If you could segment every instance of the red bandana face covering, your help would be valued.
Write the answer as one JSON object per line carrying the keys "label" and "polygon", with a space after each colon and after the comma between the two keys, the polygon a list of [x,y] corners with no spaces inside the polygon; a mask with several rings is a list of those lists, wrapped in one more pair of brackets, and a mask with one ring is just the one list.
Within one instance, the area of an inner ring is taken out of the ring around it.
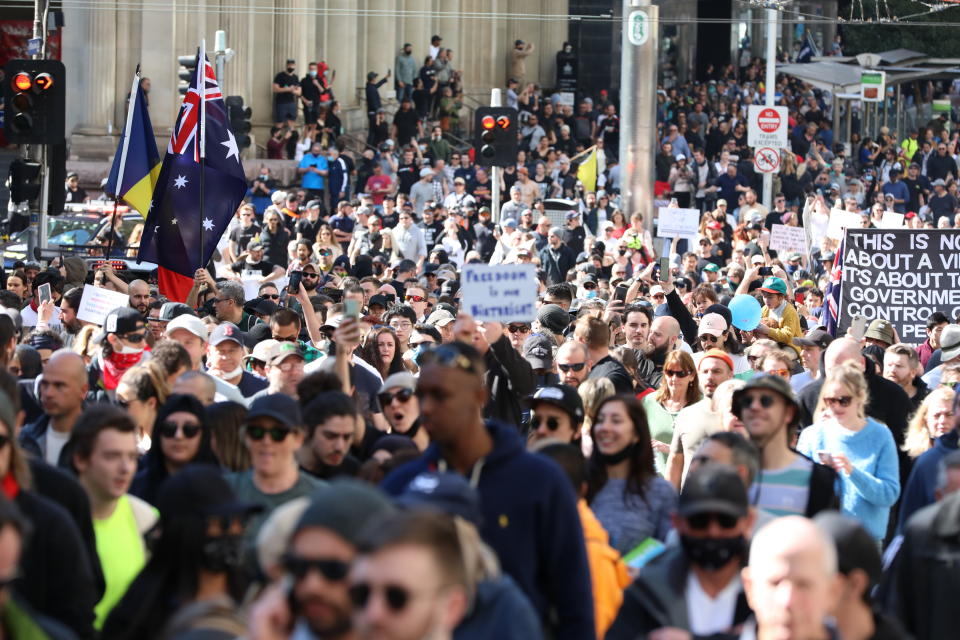
{"label": "red bandana face covering", "polygon": [[121,376],[129,369],[139,363],[144,353],[122,354],[114,352],[111,355],[102,359],[103,365],[103,377],[106,390],[115,390],[118,385]]}

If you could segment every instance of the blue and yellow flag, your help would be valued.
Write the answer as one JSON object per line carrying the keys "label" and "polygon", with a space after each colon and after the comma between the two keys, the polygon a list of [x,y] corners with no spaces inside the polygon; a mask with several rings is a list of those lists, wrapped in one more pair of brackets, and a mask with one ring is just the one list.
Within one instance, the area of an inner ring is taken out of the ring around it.
{"label": "blue and yellow flag", "polygon": [[153,192],[160,173],[161,164],[144,94],[140,85],[139,69],[135,76],[131,91],[125,128],[117,150],[105,190],[128,204],[146,218],[150,209]]}

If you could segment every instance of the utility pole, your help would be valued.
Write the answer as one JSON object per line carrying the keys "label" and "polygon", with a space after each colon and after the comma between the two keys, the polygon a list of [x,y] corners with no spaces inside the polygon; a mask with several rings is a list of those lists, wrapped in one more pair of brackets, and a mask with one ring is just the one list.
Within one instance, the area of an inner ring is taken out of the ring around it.
{"label": "utility pole", "polygon": [[621,115],[621,133],[618,153],[621,170],[621,189],[622,209],[628,218],[635,212],[643,213],[645,228],[653,233],[654,203],[654,159],[658,144],[656,121],[656,75],[659,35],[659,6],[650,4],[650,0],[623,0],[623,15],[620,92]]}
{"label": "utility pole", "polygon": [[[50,169],[48,165],[48,150],[46,145],[32,145],[24,147],[24,155],[28,158],[34,155],[41,164],[41,187],[38,210],[29,210],[29,230],[27,234],[27,260],[33,260],[36,247],[46,248],[48,232],[47,225],[47,211],[49,207]],[[43,59],[46,53],[46,31],[45,26],[48,7],[47,0],[35,0],[35,9],[33,25],[33,37],[28,44],[28,51],[33,59]]]}
{"label": "utility pole", "polygon": [[[492,187],[491,202],[492,209],[491,213],[491,217],[495,224],[501,223],[500,216],[500,180],[499,167],[495,166],[491,166],[491,183]],[[501,107],[501,90],[498,88],[491,88],[490,107]]]}
{"label": "utility pole", "polygon": [[[778,6],[773,0],[768,0],[766,11],[767,23],[766,46],[765,93],[765,106],[770,107],[775,106],[776,50],[778,19],[779,15]],[[773,173],[763,173],[763,184],[762,203],[768,210],[772,210],[773,190]],[[784,150],[776,150],[782,154]]]}

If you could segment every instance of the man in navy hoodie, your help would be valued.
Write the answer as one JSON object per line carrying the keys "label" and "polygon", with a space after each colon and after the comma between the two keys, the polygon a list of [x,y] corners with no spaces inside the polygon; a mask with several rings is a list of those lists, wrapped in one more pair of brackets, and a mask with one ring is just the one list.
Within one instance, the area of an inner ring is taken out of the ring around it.
{"label": "man in navy hoodie", "polygon": [[593,638],[595,634],[590,575],[573,491],[559,467],[547,458],[527,452],[515,426],[482,419],[482,410],[486,400],[483,359],[474,348],[458,341],[423,354],[417,391],[420,402],[422,423],[433,442],[420,458],[394,471],[384,482],[384,489],[395,496],[401,494],[412,479],[424,471],[453,471],[465,476],[480,493],[483,520],[481,537],[496,551],[504,571],[511,576],[531,600],[550,636],[559,640]]}

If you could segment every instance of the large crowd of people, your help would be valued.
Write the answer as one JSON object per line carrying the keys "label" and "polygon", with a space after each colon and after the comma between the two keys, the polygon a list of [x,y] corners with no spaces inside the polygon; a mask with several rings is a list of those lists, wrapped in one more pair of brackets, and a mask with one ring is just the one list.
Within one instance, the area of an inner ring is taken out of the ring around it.
{"label": "large crowd of people", "polygon": [[[655,245],[647,222],[656,212],[623,210],[619,188],[617,107],[604,93],[569,104],[522,80],[523,59],[533,46],[517,40],[506,96],[523,114],[517,163],[504,169],[502,208],[493,213],[490,172],[444,135],[456,126],[443,104],[460,90],[451,52],[436,35],[420,70],[410,44],[399,53],[392,77],[401,105],[389,121],[377,94],[388,75],[367,74],[370,146],[353,155],[339,139],[331,69],[313,63],[302,80],[292,59],[275,79],[277,150],[302,118],[305,129],[295,184],[281,185],[262,168],[208,267],[198,270],[186,302],[164,300],[155,284],[73,256],[7,270],[0,298],[0,606],[3,629],[16,638],[212,638],[291,639],[650,638],[938,639],[950,637],[960,524],[960,324],[940,312],[929,316],[923,344],[904,344],[888,320],[874,319],[862,334],[832,335],[826,330],[824,296],[837,239],[825,233],[834,208],[862,213],[865,228],[893,210],[912,228],[955,225],[958,133],[943,117],[903,137],[883,129],[849,148],[834,138],[829,99],[786,76],[777,83],[794,131],[770,211],[761,204],[744,131],[745,107],[761,98],[760,71],[748,59],[737,80],[722,76],[659,91],[660,146],[656,161],[656,197],[703,212],[696,240]],[[534,316],[505,323],[477,321],[463,305],[460,275],[472,263],[535,265],[539,284]],[[767,244],[773,223],[813,227],[811,253],[778,255]],[[129,303],[98,319],[81,312],[85,291],[98,286],[128,296]],[[578,153],[600,150],[597,188],[586,190],[577,172]],[[730,308],[744,295],[755,300],[760,320],[745,330]],[[555,196],[575,203],[558,224],[543,202]]]}

